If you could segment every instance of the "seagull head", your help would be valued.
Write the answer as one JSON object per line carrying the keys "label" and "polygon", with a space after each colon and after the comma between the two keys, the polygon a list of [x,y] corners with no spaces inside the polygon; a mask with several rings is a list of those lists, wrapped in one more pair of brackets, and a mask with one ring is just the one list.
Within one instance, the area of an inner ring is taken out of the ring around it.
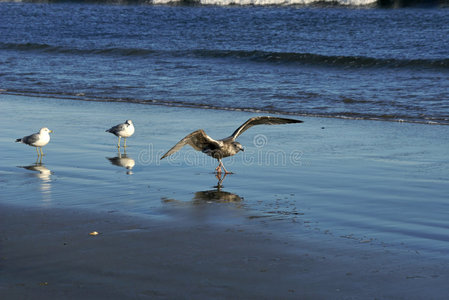
{"label": "seagull head", "polygon": [[244,149],[242,145],[238,142],[233,142],[232,144],[234,148],[236,154],[237,153],[240,151],[244,151]]}
{"label": "seagull head", "polygon": [[133,122],[130,120],[126,120],[126,122],[125,123],[129,125],[133,125]]}
{"label": "seagull head", "polygon": [[39,132],[40,134],[45,133],[52,133],[53,131],[45,127],[43,128],[41,128]]}

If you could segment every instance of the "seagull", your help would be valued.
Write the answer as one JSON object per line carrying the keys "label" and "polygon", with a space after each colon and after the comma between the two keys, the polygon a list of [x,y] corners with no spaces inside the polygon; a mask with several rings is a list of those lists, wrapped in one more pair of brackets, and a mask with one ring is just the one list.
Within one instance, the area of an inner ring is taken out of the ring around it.
{"label": "seagull", "polygon": [[112,127],[110,129],[106,130],[106,132],[110,132],[118,137],[118,143],[117,147],[120,148],[120,142],[122,136],[124,139],[124,146],[126,149],[126,138],[127,138],[133,135],[135,130],[134,127],[133,122],[130,120],[126,120],[125,123],[122,123]]}
{"label": "seagull", "polygon": [[258,125],[275,125],[293,123],[301,123],[304,121],[293,119],[265,116],[257,116],[249,119],[238,128],[234,132],[231,136],[218,140],[213,139],[206,134],[203,129],[196,130],[185,137],[161,157],[161,160],[173,154],[178,151],[184,146],[188,144],[197,151],[200,151],[218,160],[219,166],[215,169],[218,174],[222,173],[222,167],[226,175],[232,173],[227,171],[222,162],[222,158],[232,156],[236,154],[240,151],[244,151],[243,145],[235,141],[238,136],[253,126]]}
{"label": "seagull", "polygon": [[[30,146],[36,147],[37,154],[42,156],[44,155],[42,149],[42,147],[48,144],[50,140],[50,136],[49,133],[53,132],[53,131],[45,127],[41,128],[39,132],[22,138],[16,139],[15,143],[16,142],[18,142],[26,144]],[[39,147],[40,149],[40,154],[39,151]]]}

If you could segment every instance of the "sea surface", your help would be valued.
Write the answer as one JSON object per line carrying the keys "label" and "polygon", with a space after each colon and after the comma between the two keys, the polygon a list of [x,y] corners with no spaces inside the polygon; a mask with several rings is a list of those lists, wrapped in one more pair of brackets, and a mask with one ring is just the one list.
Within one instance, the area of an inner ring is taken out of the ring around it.
{"label": "sea surface", "polygon": [[188,5],[153,5],[137,1],[132,5],[87,4],[82,2],[48,3],[0,3],[0,88],[2,93],[32,96],[47,96],[96,101],[117,101],[230,110],[243,110],[298,115],[414,122],[449,125],[449,8],[435,8],[380,9],[369,5],[376,1],[340,0],[328,5],[318,5],[313,1],[300,1],[298,5],[280,5],[275,1],[261,1],[249,6],[245,2],[209,1]]}

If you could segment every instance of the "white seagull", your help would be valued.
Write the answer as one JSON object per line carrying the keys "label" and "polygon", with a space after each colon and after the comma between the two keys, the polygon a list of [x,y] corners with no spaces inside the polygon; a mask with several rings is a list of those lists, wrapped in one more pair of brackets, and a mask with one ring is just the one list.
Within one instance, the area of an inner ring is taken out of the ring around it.
{"label": "white seagull", "polygon": [[133,123],[131,120],[126,120],[125,123],[122,123],[112,127],[110,129],[106,130],[106,132],[110,132],[118,137],[118,143],[117,147],[120,148],[120,141],[122,136],[124,139],[124,146],[126,149],[126,139],[134,134],[135,130]]}
{"label": "white seagull", "polygon": [[254,117],[249,119],[237,129],[236,129],[232,135],[223,139],[217,140],[210,137],[201,129],[192,132],[181,140],[160,158],[162,159],[173,154],[178,151],[184,146],[188,144],[197,151],[200,151],[218,160],[219,164],[215,170],[219,175],[222,171],[221,168],[223,168],[225,174],[231,174],[225,168],[221,160],[225,157],[233,156],[240,151],[245,151],[241,144],[235,141],[237,137],[241,135],[243,132],[256,125],[275,125],[293,123],[301,123],[304,121],[293,119],[264,116],[260,116],[258,117]]}
{"label": "white seagull", "polygon": [[[48,144],[50,140],[50,136],[49,133],[53,132],[53,131],[45,127],[41,128],[39,132],[22,138],[16,139],[15,143],[16,142],[18,142],[26,144],[30,146],[36,147],[37,154],[42,156],[44,155],[42,149],[42,147]],[[39,151],[39,147],[40,149],[40,154]]]}

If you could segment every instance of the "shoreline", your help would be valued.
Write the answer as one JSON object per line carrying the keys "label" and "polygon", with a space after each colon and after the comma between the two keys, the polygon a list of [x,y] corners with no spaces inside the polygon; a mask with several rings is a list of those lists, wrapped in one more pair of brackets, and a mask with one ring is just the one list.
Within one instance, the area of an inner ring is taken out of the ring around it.
{"label": "shoreline", "polygon": [[183,102],[178,101],[149,99],[148,100],[128,99],[117,99],[109,98],[105,99],[99,98],[82,98],[85,96],[71,95],[44,95],[10,92],[7,90],[0,90],[0,94],[23,97],[50,99],[57,99],[75,101],[113,103],[121,103],[145,105],[152,105],[170,108],[184,108],[221,111],[255,113],[269,114],[291,116],[311,118],[325,118],[341,120],[350,120],[373,121],[383,122],[402,123],[428,125],[436,125],[445,126],[449,125],[448,121],[446,119],[435,121],[433,119],[421,120],[414,120],[413,118],[390,116],[381,116],[364,116],[354,117],[343,115],[333,115],[306,113],[298,113],[276,110],[270,110],[247,108],[238,108],[214,106],[207,104]]}

